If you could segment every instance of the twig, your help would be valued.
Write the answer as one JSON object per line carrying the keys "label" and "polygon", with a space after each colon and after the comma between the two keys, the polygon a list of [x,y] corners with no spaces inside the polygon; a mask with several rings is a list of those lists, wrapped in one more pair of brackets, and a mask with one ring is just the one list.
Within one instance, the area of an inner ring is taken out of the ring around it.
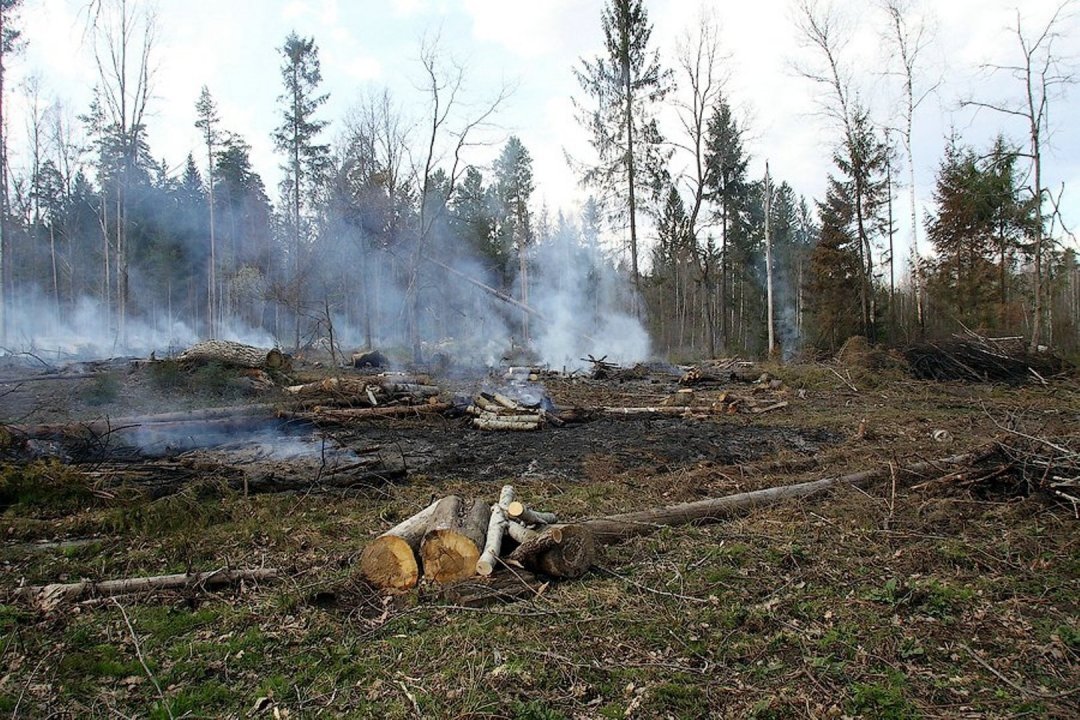
{"label": "twig", "polygon": [[649,587],[619,574],[608,568],[599,565],[595,565],[596,569],[608,574],[641,590],[661,596],[703,604],[708,604],[710,601],[706,599],[674,593]]}
{"label": "twig", "polygon": [[155,689],[161,702],[161,707],[164,709],[170,720],[174,720],[174,716],[170,707],[157,681],[146,662],[140,647],[137,635],[124,608],[116,598],[112,598],[113,602],[120,611],[131,636],[137,657],[139,661]]}
{"label": "twig", "polygon": [[858,392],[858,388],[848,379],[843,376],[833,368],[829,367],[828,369],[850,388],[853,392]]}
{"label": "twig", "polygon": [[1014,689],[1024,695],[1036,697],[1043,699],[1058,700],[1066,698],[1080,692],[1080,688],[1078,688],[1058,694],[1045,693],[1029,689],[1022,686],[1006,677],[998,670],[981,658],[974,650],[964,643],[961,642],[957,644],[968,653],[983,667],[988,670],[1001,680]]}

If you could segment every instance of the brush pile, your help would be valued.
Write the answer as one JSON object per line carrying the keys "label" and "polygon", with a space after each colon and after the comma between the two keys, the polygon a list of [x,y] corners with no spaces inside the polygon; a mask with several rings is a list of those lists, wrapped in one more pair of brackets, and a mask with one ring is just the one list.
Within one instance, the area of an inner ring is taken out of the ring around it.
{"label": "brush pile", "polygon": [[1068,369],[1067,362],[1049,353],[1032,353],[1027,350],[1023,338],[990,338],[971,333],[940,341],[911,345],[903,352],[913,376],[919,379],[942,381],[1001,382],[1017,385],[1032,381],[1041,382]]}
{"label": "brush pile", "polygon": [[426,375],[410,375],[399,373],[383,373],[368,377],[334,377],[314,382],[286,387],[284,392],[295,397],[298,411],[279,413],[279,416],[321,424],[347,423],[356,420],[384,417],[402,417],[447,411],[452,405],[439,400],[441,389]]}

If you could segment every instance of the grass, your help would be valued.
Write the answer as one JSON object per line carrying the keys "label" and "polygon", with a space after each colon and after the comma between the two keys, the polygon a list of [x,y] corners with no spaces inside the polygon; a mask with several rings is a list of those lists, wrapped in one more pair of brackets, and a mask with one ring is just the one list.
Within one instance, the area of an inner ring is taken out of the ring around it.
{"label": "grass", "polygon": [[[182,593],[120,600],[161,698],[138,657],[123,614],[112,602],[46,616],[0,599],[0,643],[6,678],[0,684],[0,710],[37,718],[59,711],[86,717],[246,717],[260,701],[261,716],[387,718],[441,717],[570,718],[855,717],[901,719],[953,715],[1073,718],[1080,675],[1080,545],[1072,509],[1041,498],[979,497],[949,485],[893,491],[888,483],[764,509],[723,524],[667,530],[607,548],[598,569],[578,580],[553,583],[529,600],[475,610],[407,596],[385,600],[351,578],[357,556],[367,539],[441,492],[491,492],[498,482],[446,486],[433,476],[371,494],[248,497],[193,486],[176,497],[101,499],[84,479],[63,466],[40,464],[0,470],[6,499],[0,530],[16,537],[94,537],[93,544],[44,551],[11,542],[0,550],[7,586],[70,579],[124,577],[227,566],[271,566],[283,569],[283,581],[201,594]],[[1041,390],[944,387],[937,397],[923,384],[887,384],[853,393],[829,373],[806,385],[808,398],[785,413],[752,421],[845,427],[869,416],[877,437],[852,438],[793,473],[772,467],[706,467],[648,477],[607,469],[599,451],[589,480],[517,484],[538,503],[580,516],[610,506],[629,509],[685,497],[689,488],[721,492],[796,481],[867,466],[883,453],[940,451],[919,433],[938,422],[973,446],[994,429],[984,410],[958,406],[970,394],[994,413],[1024,412],[1045,422],[1077,410],[1076,398]],[[313,602],[318,592],[335,594],[333,606]]]}

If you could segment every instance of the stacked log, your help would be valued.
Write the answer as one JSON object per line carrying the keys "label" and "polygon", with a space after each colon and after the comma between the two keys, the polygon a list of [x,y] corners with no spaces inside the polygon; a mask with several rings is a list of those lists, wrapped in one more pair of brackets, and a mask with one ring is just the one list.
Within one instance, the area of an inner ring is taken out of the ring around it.
{"label": "stacked log", "polygon": [[496,431],[530,431],[539,429],[545,422],[561,426],[561,421],[539,408],[529,408],[500,393],[495,393],[481,393],[474,398],[472,403],[466,410],[467,414],[474,416],[473,426],[481,430]]}
{"label": "stacked log", "polygon": [[590,530],[579,525],[559,524],[555,515],[529,509],[515,498],[512,486],[504,486],[497,503],[489,507],[481,502],[454,496],[442,498],[372,541],[361,554],[360,573],[369,583],[383,590],[400,591],[415,587],[421,577],[432,584],[449,584],[480,576],[491,577],[500,565],[514,566],[544,573],[557,578],[578,577],[590,568],[595,558],[595,544]]}

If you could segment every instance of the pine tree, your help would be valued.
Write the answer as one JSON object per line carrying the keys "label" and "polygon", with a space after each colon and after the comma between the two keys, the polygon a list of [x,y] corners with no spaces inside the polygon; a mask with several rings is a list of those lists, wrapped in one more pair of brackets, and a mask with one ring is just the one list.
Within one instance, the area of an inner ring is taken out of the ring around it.
{"label": "pine tree", "polygon": [[721,342],[727,347],[731,341],[731,278],[733,271],[731,260],[732,236],[738,234],[744,222],[749,189],[746,178],[748,159],[742,147],[742,130],[738,125],[726,100],[720,97],[708,122],[706,144],[706,184],[708,191],[708,199],[715,205],[720,224],[720,314]]}
{"label": "pine tree", "polygon": [[281,187],[288,200],[287,224],[290,243],[289,251],[292,256],[292,285],[286,299],[293,308],[295,324],[295,347],[300,345],[301,292],[300,285],[303,226],[302,209],[311,203],[330,166],[329,145],[316,143],[316,139],[328,123],[315,118],[315,111],[328,100],[328,94],[318,94],[318,87],[322,80],[318,50],[313,39],[305,39],[292,32],[280,50],[285,60],[281,68],[284,91],[278,99],[282,106],[283,123],[272,133],[276,148],[287,156],[287,161],[282,167],[286,174]]}
{"label": "pine tree", "polygon": [[[658,50],[648,48],[652,29],[642,0],[610,0],[602,12],[601,20],[606,54],[591,60],[583,60],[581,68],[573,70],[582,88],[590,98],[591,103],[575,102],[579,121],[591,135],[591,141],[599,163],[586,169],[582,178],[586,184],[597,189],[620,209],[615,215],[628,218],[631,268],[635,290],[640,294],[639,249],[637,222],[642,190],[650,192],[654,198],[660,195],[663,168],[670,153],[663,148],[661,135],[654,115],[656,107],[670,91],[670,72],[661,68]],[[620,210],[624,201],[626,210]]]}
{"label": "pine tree", "polygon": [[220,141],[220,133],[218,129],[219,117],[216,105],[205,84],[201,90],[200,96],[196,104],[196,118],[195,127],[201,131],[206,150],[207,164],[207,183],[209,222],[209,253],[207,279],[208,297],[207,319],[210,338],[215,336],[216,326],[220,319],[218,302],[217,263],[217,253],[215,213],[215,173],[214,160],[217,147]]}
{"label": "pine tree", "polygon": [[[519,299],[525,306],[529,304],[529,284],[527,254],[529,247],[534,242],[530,212],[528,205],[534,188],[531,157],[519,138],[511,135],[494,165],[495,176],[494,191],[498,207],[498,232],[505,238],[502,242],[515,248],[518,260]],[[527,344],[529,340],[529,313],[522,311],[522,340]]]}

